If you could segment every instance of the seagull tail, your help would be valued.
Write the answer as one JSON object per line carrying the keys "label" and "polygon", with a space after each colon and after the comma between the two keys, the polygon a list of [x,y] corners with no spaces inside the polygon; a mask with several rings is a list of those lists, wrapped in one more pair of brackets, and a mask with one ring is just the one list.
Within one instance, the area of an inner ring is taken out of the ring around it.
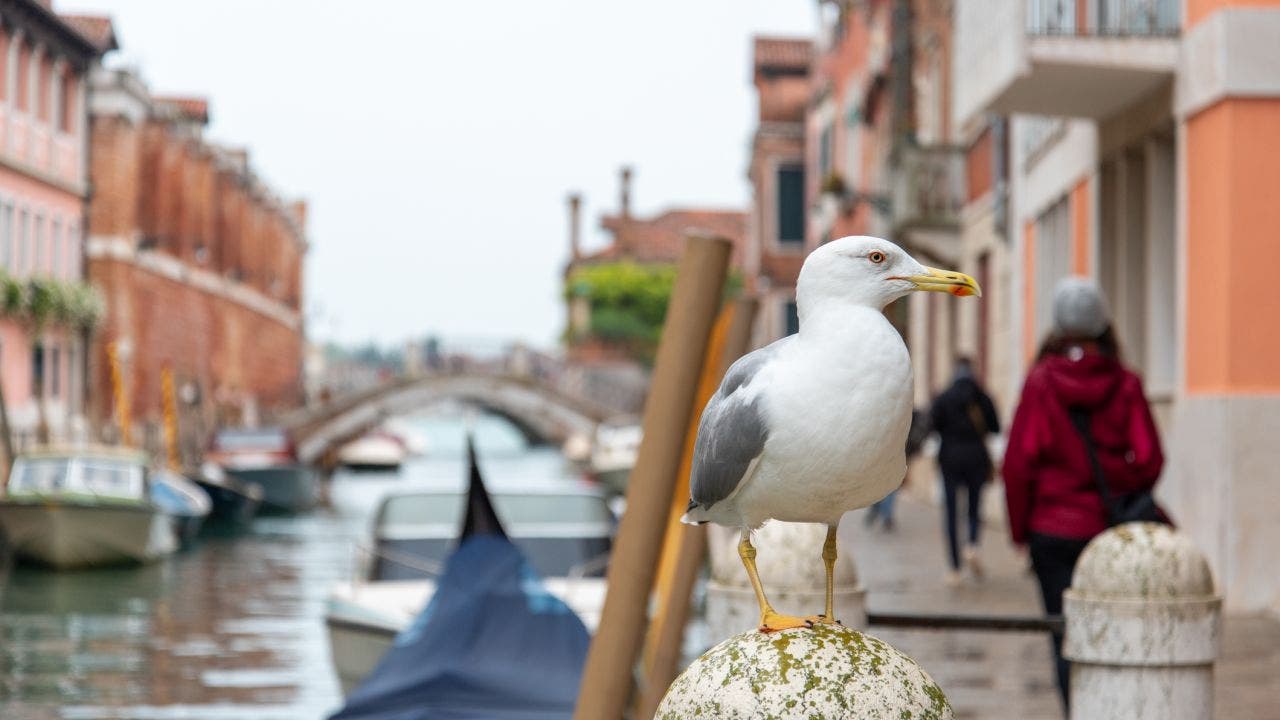
{"label": "seagull tail", "polygon": [[691,500],[686,512],[681,518],[681,522],[688,525],[701,525],[710,522],[710,518],[707,515],[708,508],[700,505],[695,501]]}

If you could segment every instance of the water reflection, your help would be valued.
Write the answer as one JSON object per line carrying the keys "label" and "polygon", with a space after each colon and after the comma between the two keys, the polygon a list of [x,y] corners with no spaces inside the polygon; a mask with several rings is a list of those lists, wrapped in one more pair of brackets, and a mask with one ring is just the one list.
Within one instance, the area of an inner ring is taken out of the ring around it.
{"label": "water reflection", "polygon": [[[446,411],[409,420],[426,440],[431,454],[408,462],[399,473],[338,474],[331,489],[331,506],[306,517],[259,517],[245,533],[208,533],[195,548],[161,563],[135,568],[56,573],[22,567],[10,569],[0,583],[0,716],[6,720],[56,718],[319,718],[340,705],[339,690],[331,668],[322,616],[325,598],[332,583],[351,576],[357,543],[365,539],[371,514],[383,492],[422,483],[460,482],[463,473],[464,421],[459,411]],[[474,424],[485,472],[498,480],[565,478],[569,472],[555,448],[528,448],[519,433],[500,418],[479,415]]]}

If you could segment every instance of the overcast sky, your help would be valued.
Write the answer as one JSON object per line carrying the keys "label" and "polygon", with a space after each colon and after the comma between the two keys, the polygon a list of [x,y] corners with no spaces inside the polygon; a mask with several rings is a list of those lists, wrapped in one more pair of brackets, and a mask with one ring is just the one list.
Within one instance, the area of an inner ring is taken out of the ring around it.
{"label": "overcast sky", "polygon": [[817,10],[816,0],[453,0],[219,0],[55,0],[58,11],[111,14],[122,47],[108,63],[138,66],[154,92],[202,95],[211,99],[210,139],[249,146],[253,165],[284,197],[301,196],[310,202],[306,297],[310,335],[321,340],[391,343],[431,333],[462,340],[517,338],[542,346],[554,345],[564,321],[558,286],[568,247],[565,196],[572,189],[585,193],[584,234],[589,245],[603,243],[597,216],[616,209],[619,165],[634,165],[633,208],[642,214],[671,206],[743,207],[747,197],[745,173],[754,102],[750,79],[750,37],[755,33],[810,35]]}

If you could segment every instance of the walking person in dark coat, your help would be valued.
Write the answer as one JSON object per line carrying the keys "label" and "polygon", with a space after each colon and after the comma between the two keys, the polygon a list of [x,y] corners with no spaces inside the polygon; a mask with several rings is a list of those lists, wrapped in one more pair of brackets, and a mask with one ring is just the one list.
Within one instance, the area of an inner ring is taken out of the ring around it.
{"label": "walking person in dark coat", "polygon": [[940,437],[938,460],[943,480],[945,496],[944,520],[948,543],[950,568],[946,576],[946,584],[954,586],[961,582],[961,553],[956,520],[958,497],[963,491],[967,496],[968,544],[964,551],[965,564],[976,578],[983,574],[978,555],[980,525],[981,491],[992,475],[993,465],[986,446],[987,435],[1000,432],[999,421],[992,401],[974,377],[971,362],[966,358],[958,358],[952,384],[935,399],[931,411],[931,425]]}

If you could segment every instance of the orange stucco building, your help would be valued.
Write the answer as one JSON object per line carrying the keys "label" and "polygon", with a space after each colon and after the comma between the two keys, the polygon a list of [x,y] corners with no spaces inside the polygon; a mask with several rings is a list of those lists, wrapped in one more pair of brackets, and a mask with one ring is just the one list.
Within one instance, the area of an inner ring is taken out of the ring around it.
{"label": "orange stucco building", "polygon": [[[1280,259],[1280,204],[1273,199],[1280,180],[1275,139],[1280,133],[1280,1],[1164,0],[1141,4],[1108,1],[959,0],[955,7],[952,121],[963,137],[980,138],[994,113],[1008,117],[1007,222],[1009,327],[1013,353],[1004,372],[989,378],[1009,408],[1049,320],[1050,293],[1057,279],[1068,274],[1092,275],[1106,291],[1126,361],[1141,374],[1164,437],[1168,460],[1158,494],[1178,523],[1207,552],[1231,610],[1280,609],[1280,584],[1269,549],[1280,544],[1273,508],[1280,504],[1280,449],[1272,439],[1280,433],[1280,338],[1275,331],[1280,302],[1269,276]],[[982,164],[983,144],[973,142],[970,160]]]}

